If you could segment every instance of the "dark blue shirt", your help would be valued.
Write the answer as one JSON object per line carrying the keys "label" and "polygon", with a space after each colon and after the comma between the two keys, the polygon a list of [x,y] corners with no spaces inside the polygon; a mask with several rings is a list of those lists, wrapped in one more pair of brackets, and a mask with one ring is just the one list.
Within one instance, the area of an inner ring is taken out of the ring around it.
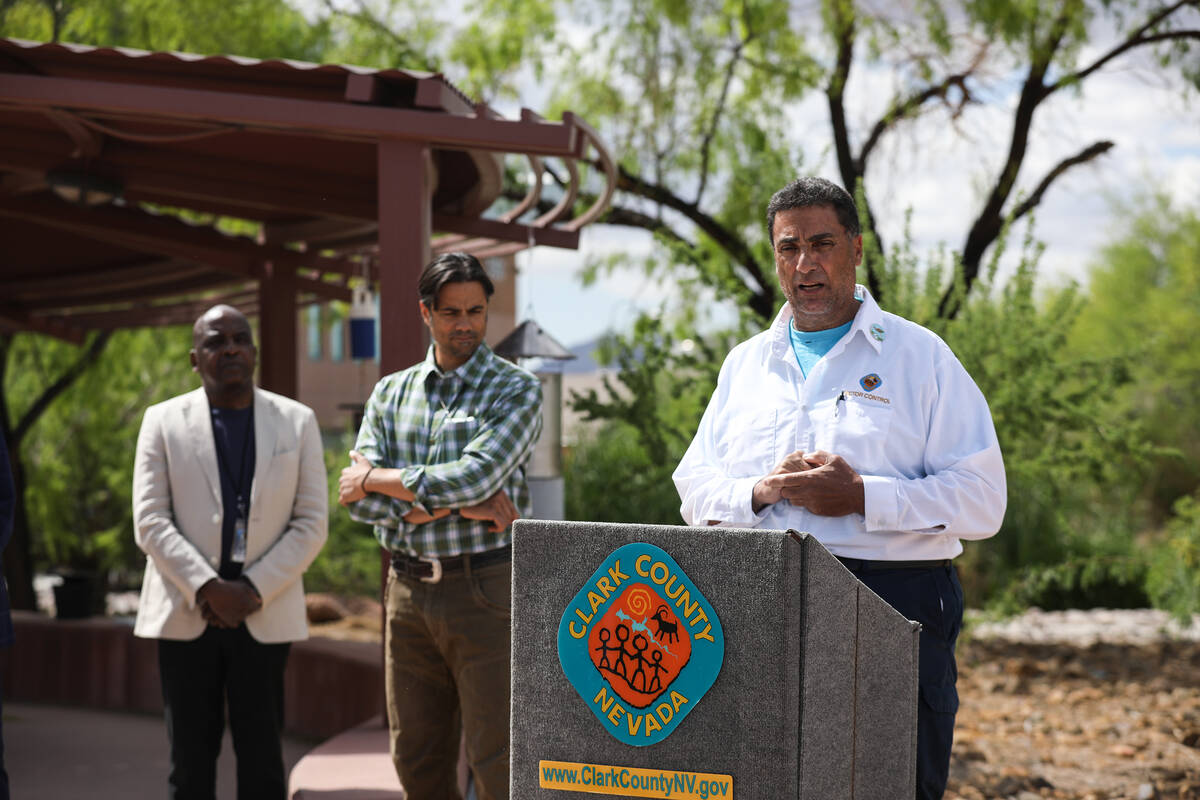
{"label": "dark blue shirt", "polygon": [[212,426],[222,489],[223,513],[220,577],[227,580],[234,580],[240,577],[243,565],[230,559],[236,521],[239,515],[238,498],[241,497],[244,504],[242,511],[248,520],[250,495],[256,456],[252,406],[242,409],[212,408]]}

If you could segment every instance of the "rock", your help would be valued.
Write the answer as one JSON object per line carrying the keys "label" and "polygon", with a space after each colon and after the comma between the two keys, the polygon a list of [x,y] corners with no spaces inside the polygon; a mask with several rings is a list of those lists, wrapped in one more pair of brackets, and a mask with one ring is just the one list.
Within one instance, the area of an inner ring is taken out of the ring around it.
{"label": "rock", "polygon": [[340,620],[347,616],[349,612],[342,602],[332,595],[328,594],[315,593],[306,595],[305,600],[308,621],[312,623],[322,623]]}
{"label": "rock", "polygon": [[1147,783],[1139,785],[1136,795],[1137,800],[1156,800],[1159,796],[1155,788],[1152,784]]}

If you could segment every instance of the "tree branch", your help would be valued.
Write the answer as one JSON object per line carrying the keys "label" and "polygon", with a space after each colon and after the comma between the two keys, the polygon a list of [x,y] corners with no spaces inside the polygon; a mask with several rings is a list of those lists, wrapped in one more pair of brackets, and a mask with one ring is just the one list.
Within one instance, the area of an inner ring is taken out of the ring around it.
{"label": "tree branch", "polygon": [[741,60],[741,54],[745,46],[753,37],[752,36],[740,41],[734,48],[725,72],[724,80],[718,101],[713,113],[710,125],[706,131],[701,146],[700,182],[696,195],[695,204],[700,205],[707,183],[711,146],[716,135],[719,123],[723,113],[737,65]]}
{"label": "tree branch", "polygon": [[1152,16],[1121,43],[1098,58],[1088,67],[1061,78],[1048,88],[1048,92],[1052,92],[1071,84],[1081,81],[1118,56],[1134,48],[1163,41],[1186,39],[1200,39],[1200,30],[1192,30],[1170,31],[1151,35],[1149,31],[1184,7],[1198,7],[1200,3],[1195,0],[1179,0],[1172,5],[1164,8]]}
{"label": "tree branch", "polygon": [[1062,175],[1065,171],[1074,166],[1091,161],[1114,147],[1114,143],[1110,141],[1101,141],[1095,143],[1074,156],[1063,160],[1050,171],[1039,183],[1033,193],[1013,210],[1011,216],[1013,220],[1019,219],[1034,209],[1039,203],[1052,182]]}
{"label": "tree branch", "polygon": [[677,232],[660,219],[634,210],[615,205],[611,205],[599,219],[599,223],[618,225],[643,229],[690,248],[695,248],[695,244]]}
{"label": "tree branch", "polygon": [[1037,107],[1048,95],[1045,80],[1046,73],[1067,32],[1069,21],[1064,11],[1056,18],[1042,47],[1034,46],[1034,55],[1015,110],[1008,154],[983,207],[969,231],[962,251],[963,281],[960,293],[953,285],[943,294],[939,307],[939,315],[945,319],[955,316],[961,306],[961,298],[966,296],[978,276],[983,254],[1001,232],[1003,224],[1003,209],[1013,190],[1027,151],[1029,134]]}
{"label": "tree branch", "polygon": [[826,91],[834,137],[835,148],[843,184],[847,191],[854,192],[858,181],[862,176],[861,165],[853,156],[850,145],[850,137],[846,116],[844,94],[852,64],[856,32],[853,18],[847,19],[842,18],[841,5],[835,2],[835,43],[837,54],[834,68]]}
{"label": "tree branch", "polygon": [[[844,94],[853,62],[853,52],[856,40],[856,22],[849,4],[834,1],[832,5],[833,17],[832,30],[836,52],[835,64],[826,91],[836,156],[843,186],[854,197],[857,193],[857,187],[865,175],[865,162],[855,158],[851,148],[849,128],[846,115]],[[866,218],[864,226],[874,233],[882,252],[883,244],[877,232],[873,213],[864,192],[862,213]],[[871,270],[868,262],[866,277],[869,290],[878,301],[883,302],[882,288],[875,270]]]}
{"label": "tree branch", "polygon": [[85,349],[67,369],[49,386],[41,394],[27,410],[12,430],[11,446],[16,452],[23,438],[53,401],[60,395],[95,362],[106,346],[111,336],[112,331],[101,331],[92,336]]}
{"label": "tree branch", "polygon": [[866,161],[882,136],[897,123],[919,111],[924,104],[935,98],[945,98],[950,88],[956,85],[965,96],[960,105],[964,105],[969,101],[970,95],[965,81],[972,76],[979,63],[975,62],[967,71],[948,76],[940,84],[932,85],[894,105],[877,121],[862,148],[857,160],[861,169],[865,170]]}
{"label": "tree branch", "polygon": [[750,307],[764,320],[770,320],[775,312],[772,286],[743,240],[693,204],[685,201],[663,186],[646,182],[640,177],[631,173],[623,166],[618,166],[617,189],[650,200],[662,207],[669,208],[681,214],[705,233],[749,273],[757,287],[751,294]]}

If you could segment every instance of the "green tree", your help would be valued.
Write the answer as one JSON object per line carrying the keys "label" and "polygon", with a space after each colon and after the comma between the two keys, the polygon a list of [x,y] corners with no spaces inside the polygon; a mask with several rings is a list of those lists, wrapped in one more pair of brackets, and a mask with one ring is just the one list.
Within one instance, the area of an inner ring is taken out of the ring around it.
{"label": "green tree", "polygon": [[[111,334],[102,332],[91,336],[85,346],[69,349],[59,343],[33,336],[0,334],[0,435],[4,436],[12,468],[15,493],[13,533],[5,552],[5,572],[12,608],[32,610],[35,606],[33,587],[33,563],[31,547],[31,529],[26,500],[27,479],[22,447],[30,432],[46,411],[94,362],[106,347]],[[38,357],[38,343],[45,343],[49,349],[45,358]]]}
{"label": "green tree", "polygon": [[204,54],[230,54],[263,58],[288,58],[319,61],[331,41],[328,25],[310,21],[284,0],[176,0],[166,3],[150,0],[0,0],[0,35],[44,41],[138,48],[157,51],[183,51]]}
{"label": "green tree", "polygon": [[1123,206],[1120,217],[1125,221],[1097,257],[1089,272],[1089,301],[1081,313],[1070,344],[1079,354],[1126,353],[1133,355],[1133,379],[1120,396],[1129,413],[1142,421],[1146,432],[1146,445],[1171,448],[1156,458],[1142,485],[1141,499],[1147,503],[1155,525],[1163,521],[1178,498],[1194,493],[1200,482],[1200,352],[1195,346],[1195,336],[1200,327],[1200,212],[1174,208],[1166,197],[1157,195]]}
{"label": "green tree", "polygon": [[[18,511],[13,540],[27,547],[6,553],[21,572],[9,574],[11,587],[30,593],[32,568],[65,567],[107,575],[126,583],[133,572],[140,572],[140,556],[133,542],[130,496],[134,446],[144,407],[193,386],[187,356],[189,332],[140,330],[95,336],[87,346],[77,347],[29,333],[6,338],[0,363],[6,367],[2,377],[6,438],[12,452],[19,452]],[[21,595],[22,606],[33,608],[33,597]]]}

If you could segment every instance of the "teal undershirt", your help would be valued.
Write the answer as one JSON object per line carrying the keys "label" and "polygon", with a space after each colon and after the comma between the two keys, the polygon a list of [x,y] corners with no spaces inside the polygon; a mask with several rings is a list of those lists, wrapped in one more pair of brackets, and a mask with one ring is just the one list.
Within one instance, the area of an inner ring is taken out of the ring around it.
{"label": "teal undershirt", "polygon": [[792,350],[806,379],[811,369],[849,330],[853,324],[853,320],[835,328],[818,331],[805,332],[797,331],[792,323],[788,325]]}

